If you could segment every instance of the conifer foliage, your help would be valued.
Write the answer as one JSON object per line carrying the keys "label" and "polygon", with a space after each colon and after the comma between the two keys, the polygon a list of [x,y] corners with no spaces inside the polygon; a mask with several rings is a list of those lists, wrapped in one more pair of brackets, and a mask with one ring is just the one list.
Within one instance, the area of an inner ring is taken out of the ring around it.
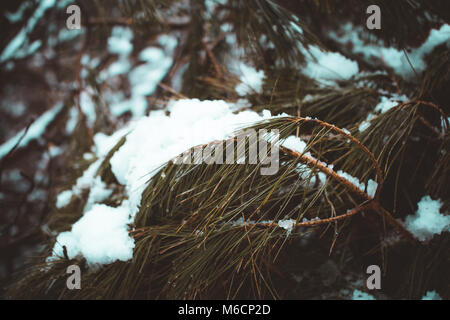
{"label": "conifer foliage", "polygon": [[[369,294],[376,299],[450,298],[450,227],[449,84],[450,9],[448,1],[208,0],[63,0],[26,0],[2,5],[0,55],[1,90],[0,173],[0,268],[1,295],[10,299],[38,298],[55,299],[353,299]],[[367,268],[374,264],[382,269],[381,290],[371,290],[366,286]],[[67,288],[67,268],[73,264],[81,267],[81,289]],[[378,5],[381,29],[367,28],[367,7]],[[66,24],[72,5],[79,7],[81,27],[69,29]],[[267,153],[278,157],[269,164],[260,157],[261,141],[268,142]],[[258,140],[246,139],[239,145],[240,132],[258,132]],[[219,148],[233,154],[231,159],[218,155]],[[278,168],[273,174],[261,174],[272,164]],[[215,156],[199,162],[197,155]]]}

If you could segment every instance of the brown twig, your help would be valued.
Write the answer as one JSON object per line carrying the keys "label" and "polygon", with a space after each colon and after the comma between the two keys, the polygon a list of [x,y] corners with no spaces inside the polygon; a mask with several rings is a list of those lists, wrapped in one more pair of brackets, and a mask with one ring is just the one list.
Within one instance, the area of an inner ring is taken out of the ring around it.
{"label": "brown twig", "polygon": [[290,121],[299,122],[311,122],[319,124],[320,126],[328,128],[344,136],[352,141],[368,155],[375,168],[377,176],[378,187],[375,197],[376,199],[378,196],[378,189],[381,189],[384,179],[382,171],[375,157],[370,150],[368,150],[366,146],[363,145],[360,141],[350,134],[339,128],[333,125],[323,121],[316,119],[305,118],[301,117],[298,117]]}
{"label": "brown twig", "polygon": [[[364,206],[356,208],[348,213],[331,218],[318,220],[297,224],[297,226],[311,226],[326,223],[328,223],[346,218],[359,212],[365,209],[372,209],[382,216],[387,218],[390,223],[402,232],[407,238],[416,242],[414,236],[407,230],[386,210],[382,207],[377,197],[372,198],[366,193],[362,191],[346,179],[342,177],[332,170],[318,162],[317,160],[288,149],[286,151],[300,158],[303,163],[311,167],[316,167],[325,174],[343,185],[349,191],[365,199],[369,206]],[[377,193],[380,193],[380,187],[377,188]]]}

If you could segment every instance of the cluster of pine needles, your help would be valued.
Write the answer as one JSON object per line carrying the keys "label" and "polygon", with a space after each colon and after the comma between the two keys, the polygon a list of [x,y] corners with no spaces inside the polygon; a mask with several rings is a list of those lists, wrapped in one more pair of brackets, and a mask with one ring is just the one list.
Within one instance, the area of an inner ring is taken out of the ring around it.
{"label": "cluster of pine needles", "polygon": [[[303,154],[281,146],[278,173],[266,176],[260,174],[261,164],[227,164],[219,165],[166,163],[157,170],[147,182],[138,213],[129,231],[135,242],[133,258],[127,262],[119,261],[91,270],[82,259],[72,260],[64,257],[46,264],[56,237],[48,235],[46,251],[22,271],[11,285],[7,296],[15,298],[84,299],[280,299],[345,298],[341,289],[351,289],[357,279],[365,281],[367,265],[381,265],[383,275],[381,297],[418,299],[428,290],[436,290],[446,299],[450,298],[450,235],[444,233],[427,242],[420,242],[399,222],[417,210],[417,203],[425,195],[444,200],[442,212],[448,212],[450,196],[447,187],[450,169],[448,119],[449,53],[446,46],[436,48],[427,58],[427,69],[410,81],[398,77],[386,66],[383,73],[374,73],[361,57],[353,56],[368,71],[354,79],[339,81],[336,86],[325,86],[299,73],[306,58],[297,50],[299,42],[339,50],[338,44],[327,38],[326,33],[347,21],[362,25],[367,1],[277,1],[263,0],[253,1],[231,0],[214,8],[217,19],[205,19],[205,3],[201,1],[119,1],[114,5],[127,17],[120,21],[136,30],[138,37],[148,37],[176,29],[186,37],[177,48],[174,65],[155,94],[153,108],[163,108],[168,100],[182,97],[236,101],[239,97],[233,89],[238,81],[226,68],[225,60],[230,49],[220,31],[221,24],[229,23],[248,60],[266,73],[262,92],[247,95],[253,111],[269,110],[274,114],[284,113],[291,115],[254,123],[253,129],[279,130],[281,141],[295,134],[308,144]],[[378,1],[383,13],[383,29],[372,33],[373,38],[398,48],[419,44],[435,25],[428,17],[441,21],[449,21],[445,1],[411,1]],[[58,232],[67,231],[81,216],[89,194],[89,190],[62,209],[54,209],[47,224],[49,229]],[[115,186],[115,192],[105,203],[115,207],[124,200],[123,189],[113,176],[109,160],[126,140],[126,135],[108,154],[96,174],[105,182]],[[372,119],[370,127],[361,132],[357,128],[387,92],[396,92],[413,98]],[[85,139],[93,134],[81,119],[72,138],[71,148],[82,155],[92,142]],[[72,264],[82,265],[82,290],[69,290],[66,286],[66,267]],[[378,187],[373,197],[338,174],[339,169],[367,184],[370,179],[377,182]],[[188,63],[180,93],[170,88],[170,80],[183,63]],[[95,159],[89,160],[67,158],[67,173],[76,167],[79,175]],[[112,26],[108,22],[88,25],[90,37],[99,37]],[[294,228],[288,233],[276,223],[288,219],[296,220]],[[109,17],[103,1],[93,1],[99,16]],[[187,24],[173,22],[176,15],[186,15],[191,18]],[[273,47],[262,46],[259,40],[263,35],[273,43]],[[303,34],[291,32],[293,23],[302,27]],[[62,182],[60,187],[69,186],[77,176]],[[319,176],[326,176],[325,183],[319,183]],[[325,266],[334,266],[329,273]],[[364,81],[371,86],[360,86]]]}

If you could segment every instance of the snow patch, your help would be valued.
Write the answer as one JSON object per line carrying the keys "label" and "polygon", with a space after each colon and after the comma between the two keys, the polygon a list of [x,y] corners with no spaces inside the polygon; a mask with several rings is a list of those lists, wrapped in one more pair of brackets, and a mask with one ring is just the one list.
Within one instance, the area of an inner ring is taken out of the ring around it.
{"label": "snow patch", "polygon": [[36,25],[41,18],[48,9],[54,6],[56,0],[43,0],[39,2],[39,5],[33,14],[27,22],[26,26],[24,26],[14,38],[5,48],[0,56],[0,63],[4,62],[12,58],[15,58],[17,53],[24,44],[29,47],[27,43],[29,34],[33,31]]}
{"label": "snow patch", "polygon": [[[384,47],[382,43],[369,44],[364,42],[361,35],[367,32],[361,27],[356,27],[349,23],[342,27],[342,36],[332,31],[330,34],[331,38],[342,44],[350,42],[352,44],[353,52],[362,54],[366,61],[370,62],[374,58],[379,58],[385,64],[392,68],[398,74],[406,78],[412,77],[414,73],[403,51],[394,48]],[[433,29],[425,43],[420,47],[409,50],[408,57],[415,70],[420,73],[426,69],[425,56],[431,52],[435,47],[444,43],[450,44],[450,25],[444,23],[439,30]]]}
{"label": "snow patch", "polygon": [[257,71],[256,69],[241,62],[239,65],[239,69],[241,73],[240,80],[242,81],[235,88],[236,92],[241,96],[245,96],[253,91],[258,93],[262,93],[262,88],[263,80],[265,75],[263,70]]}
{"label": "snow patch", "polygon": [[[170,102],[168,108],[169,116],[162,110],[150,112],[149,116],[145,116],[132,122],[110,137],[100,133],[94,136],[95,147],[93,149],[97,158],[77,181],[71,190],[67,190],[58,195],[57,205],[65,206],[73,195],[79,195],[83,189],[90,189],[90,195],[82,218],[74,224],[71,231],[59,234],[51,260],[61,256],[63,244],[66,248],[70,258],[81,254],[90,265],[111,263],[116,260],[129,260],[133,254],[134,240],[128,236],[128,229],[139,209],[142,194],[147,182],[161,165],[173,159],[191,147],[217,140],[223,140],[232,136],[233,132],[245,126],[271,117],[270,112],[265,112],[264,117],[252,111],[243,111],[237,114],[233,113],[234,106],[223,101],[201,101],[197,99],[185,99]],[[126,141],[115,153],[110,161],[112,171],[119,183],[125,186],[125,191],[128,198],[117,209],[98,203],[109,197],[111,192],[96,174],[99,167],[104,158],[111,149],[126,134]]]}
{"label": "snow patch", "polygon": [[[82,218],[73,225],[71,231],[60,233],[57,238],[55,246],[53,249],[53,256],[59,257],[63,257],[63,245],[66,246],[68,258],[72,259],[81,254],[87,261],[89,266],[93,266],[97,264],[106,264],[111,263],[117,260],[126,261],[132,258],[134,243],[133,239],[129,237],[127,225],[131,223],[130,217],[126,205],[115,208],[100,204],[95,204],[92,209],[84,214]],[[54,257],[49,257],[48,261],[54,259]]]}
{"label": "snow patch", "polygon": [[13,149],[16,144],[18,144],[17,148],[22,148],[27,146],[31,141],[39,139],[43,134],[49,124],[50,124],[63,108],[63,103],[57,103],[54,107],[44,113],[38,118],[29,126],[28,130],[24,129],[22,130],[13,137],[1,145],[0,146],[0,160],[6,155]]}
{"label": "snow patch", "polygon": [[309,46],[308,51],[301,47],[301,49],[307,60],[306,68],[302,70],[302,73],[313,79],[336,80],[340,80],[349,79],[358,73],[359,70],[357,62],[348,59],[339,53],[333,52],[325,52],[315,46]]}
{"label": "snow patch", "polygon": [[58,194],[56,201],[56,206],[58,209],[62,208],[66,206],[70,203],[73,193],[71,190],[66,190]]}
{"label": "snow patch", "polygon": [[278,225],[279,227],[284,229],[287,230],[286,234],[288,237],[291,233],[293,229],[296,224],[296,220],[292,219],[287,219],[289,220],[280,220],[278,221]]}
{"label": "snow patch", "polygon": [[353,292],[352,300],[376,300],[373,296],[369,294],[359,290],[355,289]]}
{"label": "snow patch", "polygon": [[450,215],[442,215],[439,211],[443,203],[441,200],[434,200],[429,196],[425,196],[418,202],[418,209],[415,215],[406,216],[405,224],[406,228],[415,236],[422,241],[430,240],[435,235],[450,231]]}
{"label": "snow patch", "polygon": [[423,296],[421,300],[442,300],[442,299],[439,294],[435,291],[433,290],[434,291],[430,291],[426,292],[425,296]]}

